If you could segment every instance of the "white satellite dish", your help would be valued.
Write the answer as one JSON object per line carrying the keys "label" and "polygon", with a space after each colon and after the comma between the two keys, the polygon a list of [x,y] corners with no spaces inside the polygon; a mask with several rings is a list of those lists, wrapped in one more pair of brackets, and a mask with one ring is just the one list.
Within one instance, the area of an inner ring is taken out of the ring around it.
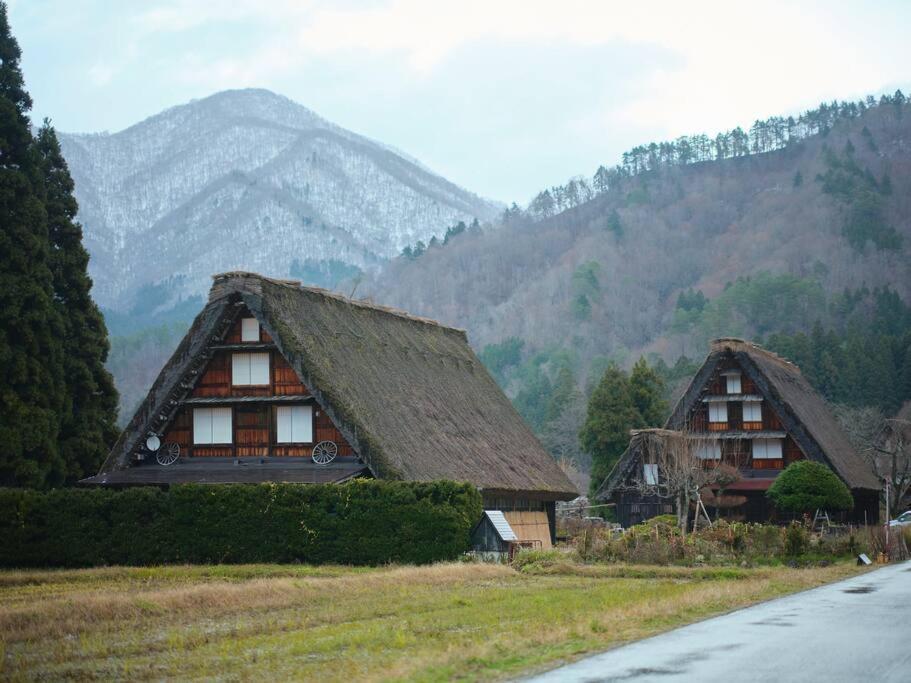
{"label": "white satellite dish", "polygon": [[147,438],[146,442],[146,447],[149,451],[153,452],[157,452],[161,445],[159,437],[153,434]]}

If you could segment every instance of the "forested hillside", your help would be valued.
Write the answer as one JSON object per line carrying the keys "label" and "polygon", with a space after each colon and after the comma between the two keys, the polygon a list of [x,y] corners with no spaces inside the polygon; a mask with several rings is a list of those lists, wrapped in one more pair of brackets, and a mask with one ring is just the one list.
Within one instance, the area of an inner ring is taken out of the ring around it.
{"label": "forested hillside", "polygon": [[825,374],[816,366],[858,362],[857,377],[870,376],[870,353],[880,359],[875,372],[886,388],[859,393],[849,379],[821,385],[832,400],[875,403],[889,409],[911,395],[907,305],[911,291],[911,110],[901,93],[878,100],[827,104],[796,118],[777,117],[712,137],[701,135],[635,147],[613,168],[600,167],[591,179],[579,178],[540,193],[525,211],[513,205],[496,229],[467,231],[402,256],[365,287],[374,299],[466,328],[476,348],[532,423],[541,431],[557,385],[567,386],[567,369],[576,390],[589,390],[611,360],[627,368],[641,355],[649,356],[672,386],[687,378],[705,354],[709,338],[732,334],[762,341],[801,362],[811,358],[810,376]]}

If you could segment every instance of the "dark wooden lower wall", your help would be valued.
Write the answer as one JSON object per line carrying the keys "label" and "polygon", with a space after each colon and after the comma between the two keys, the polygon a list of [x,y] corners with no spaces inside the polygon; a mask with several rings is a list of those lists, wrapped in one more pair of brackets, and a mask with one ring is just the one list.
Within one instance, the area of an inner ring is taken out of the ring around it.
{"label": "dark wooden lower wall", "polygon": [[[654,496],[646,496],[633,492],[614,494],[613,501],[616,507],[617,521],[625,528],[639,523],[658,515],[675,513],[675,505],[668,500]],[[724,519],[754,523],[786,523],[795,518],[791,515],[784,515],[775,510],[763,491],[742,492],[747,501],[743,505],[730,509],[706,508],[713,519],[719,517]],[[858,525],[879,523],[880,496],[875,492],[854,490],[852,494],[856,505],[853,510],[841,513],[830,513],[830,519],[834,522]]]}
{"label": "dark wooden lower wall", "polygon": [[614,494],[615,509],[618,521],[624,529],[659,515],[674,513],[674,505],[670,500],[656,496],[646,496],[633,492]]}

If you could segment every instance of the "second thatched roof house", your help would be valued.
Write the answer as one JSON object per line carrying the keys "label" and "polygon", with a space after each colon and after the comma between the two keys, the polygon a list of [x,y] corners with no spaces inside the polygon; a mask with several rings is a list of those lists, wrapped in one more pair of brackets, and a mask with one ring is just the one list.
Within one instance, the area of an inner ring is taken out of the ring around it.
{"label": "second thatched roof house", "polygon": [[[765,521],[773,514],[765,494],[777,475],[789,464],[800,459],[814,460],[831,468],[851,490],[856,505],[849,517],[856,522],[876,522],[878,518],[880,485],[871,467],[858,453],[834,417],[824,399],[814,390],[796,365],[752,343],[731,337],[712,341],[709,355],[676,405],[666,425],[667,429],[683,432],[698,440],[699,456],[707,467],[724,462],[739,471],[740,480],[723,488],[729,502],[740,503],[731,507],[730,514],[752,521]],[[596,498],[615,502],[620,523],[626,526],[669,511],[669,500],[643,494],[642,481],[653,480],[660,486],[661,473],[641,460],[642,440],[634,438],[629,448],[600,488]]]}
{"label": "second thatched roof house", "polygon": [[481,490],[486,507],[509,513],[537,512],[553,533],[555,501],[576,497],[574,487],[528,428],[468,345],[465,332],[387,308],[352,300],[326,291],[251,273],[227,273],[215,276],[209,299],[110,453],[99,474],[83,483],[104,485],[271,482],[337,482],[360,476],[412,481],[451,480],[471,482]]}

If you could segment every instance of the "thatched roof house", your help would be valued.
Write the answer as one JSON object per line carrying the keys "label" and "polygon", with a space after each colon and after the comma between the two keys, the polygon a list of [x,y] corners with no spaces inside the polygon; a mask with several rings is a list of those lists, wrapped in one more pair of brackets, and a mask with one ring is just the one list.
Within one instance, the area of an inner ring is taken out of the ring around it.
{"label": "thatched roof house", "polygon": [[[702,457],[708,462],[725,462],[740,469],[741,480],[725,489],[743,495],[747,501],[740,512],[745,518],[759,520],[767,518],[771,513],[763,495],[780,471],[794,460],[808,459],[823,463],[832,469],[852,491],[856,504],[853,519],[875,521],[878,516],[879,483],[870,466],[855,449],[822,397],[814,390],[796,365],[750,342],[731,337],[712,341],[710,353],[676,405],[666,425],[667,429],[686,432],[707,441]],[[602,485],[597,495],[600,500],[615,500],[622,517],[644,519],[657,512],[631,493],[621,493],[632,476],[640,476],[640,451],[635,440]]]}
{"label": "thatched roof house", "polygon": [[525,511],[578,495],[573,486],[532,433],[468,345],[465,332],[429,320],[285,280],[277,280],[250,273],[227,273],[215,276],[209,299],[110,453],[99,474],[84,483],[115,485],[142,483],[164,485],[177,482],[339,481],[355,476],[418,481],[445,479],[471,482],[481,489],[489,506],[502,509],[514,504]]}

